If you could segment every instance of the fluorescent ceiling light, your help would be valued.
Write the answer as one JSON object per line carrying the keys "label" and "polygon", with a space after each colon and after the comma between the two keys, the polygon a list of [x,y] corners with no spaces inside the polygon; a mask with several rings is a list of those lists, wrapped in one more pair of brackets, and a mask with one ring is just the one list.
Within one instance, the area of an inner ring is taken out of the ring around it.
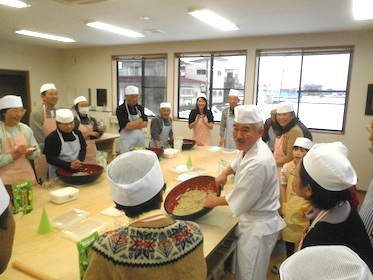
{"label": "fluorescent ceiling light", "polygon": [[102,30],[118,34],[130,37],[137,38],[143,37],[145,36],[140,33],[136,32],[118,27],[114,26],[99,22],[92,22],[85,24],[88,26]]}
{"label": "fluorescent ceiling light", "polygon": [[212,12],[207,9],[202,9],[204,10],[198,10],[190,11],[189,14],[197,18],[202,21],[203,21],[211,25],[224,31],[229,31],[238,30],[238,28],[232,23],[220,16]]}
{"label": "fluorescent ceiling light", "polygon": [[373,19],[373,1],[371,0],[354,0],[353,3],[353,15],[355,20],[364,20]]}
{"label": "fluorescent ceiling light", "polygon": [[22,8],[29,7],[29,5],[21,1],[17,0],[0,0],[0,4],[16,8]]}
{"label": "fluorescent ceiling light", "polygon": [[23,30],[18,30],[14,32],[18,34],[25,35],[40,38],[52,40],[63,42],[75,42],[75,40],[69,38],[52,35],[41,33],[31,31]]}

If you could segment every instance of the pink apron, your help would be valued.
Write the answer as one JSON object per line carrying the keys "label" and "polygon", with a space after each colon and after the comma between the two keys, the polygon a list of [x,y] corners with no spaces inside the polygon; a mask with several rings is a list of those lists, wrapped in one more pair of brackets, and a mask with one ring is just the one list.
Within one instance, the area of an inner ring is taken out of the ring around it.
{"label": "pink apron", "polygon": [[[47,162],[46,157],[44,154],[40,154],[40,156],[35,159],[34,162],[35,171],[39,181],[41,180],[39,179],[45,180],[47,176],[49,165]],[[56,119],[54,118],[46,118],[46,109],[44,104],[43,107],[43,130],[45,137],[47,136],[52,132],[57,129]]]}
{"label": "pink apron", "polygon": [[[34,172],[30,163],[28,159],[25,154],[20,157],[4,167],[0,168],[0,176],[5,186],[6,185],[10,185],[21,182],[27,180],[31,180],[33,185],[37,185],[37,183]],[[15,151],[19,146],[24,145],[28,145],[26,137],[22,134],[21,127],[17,124],[19,131],[19,135],[12,138],[7,137],[6,129],[3,122],[1,122],[4,138],[3,148],[2,152],[5,154],[9,154]]]}
{"label": "pink apron", "polygon": [[[285,135],[286,134],[284,134],[279,137],[276,137],[275,142],[275,146],[274,153],[273,153],[276,160],[277,160],[286,156],[286,155],[283,151],[283,142]],[[277,166],[277,170],[279,182],[280,182],[281,178],[281,172],[282,166]]]}
{"label": "pink apron", "polygon": [[[87,145],[86,150],[86,156],[84,162],[84,163],[89,164],[96,164],[96,153],[97,149],[96,144],[94,140],[87,139],[85,140]],[[83,124],[81,122],[78,128],[82,133],[91,132],[93,131],[93,124]]]}
{"label": "pink apron", "polygon": [[212,144],[212,139],[211,130],[203,123],[208,121],[208,119],[205,115],[204,118],[199,118],[198,114],[196,117],[197,119],[198,117],[198,121],[193,130],[193,139],[196,140],[196,144],[199,146],[211,146]]}

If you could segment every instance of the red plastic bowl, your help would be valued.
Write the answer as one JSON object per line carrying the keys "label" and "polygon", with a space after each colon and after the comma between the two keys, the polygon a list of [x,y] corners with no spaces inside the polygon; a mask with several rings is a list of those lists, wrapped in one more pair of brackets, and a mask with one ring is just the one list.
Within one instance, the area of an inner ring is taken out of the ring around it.
{"label": "red plastic bowl", "polygon": [[[195,145],[196,144],[196,140],[190,139],[183,139],[182,150],[188,150],[192,149]],[[169,143],[171,146],[172,148],[173,146],[173,141],[170,140]]]}
{"label": "red plastic bowl", "polygon": [[[63,169],[61,168],[57,169],[56,173],[59,178],[63,182],[67,184],[74,185],[83,185],[91,183],[95,181],[100,177],[103,172],[104,168],[102,166],[93,164],[82,164],[84,165],[80,168],[76,170],[69,170]],[[85,175],[73,175],[78,172],[83,172],[88,174]]]}
{"label": "red plastic bowl", "polygon": [[213,209],[211,208],[204,208],[200,210],[190,214],[181,216],[179,215],[174,215],[173,211],[178,204],[180,199],[183,194],[189,191],[194,190],[203,190],[207,192],[209,191],[214,193],[218,196],[220,196],[221,189],[216,186],[215,182],[215,178],[211,176],[199,176],[192,178],[183,182],[170,191],[165,200],[164,205],[165,210],[168,214],[176,219],[187,220],[192,220],[197,219],[205,215]]}
{"label": "red plastic bowl", "polygon": [[148,150],[152,151],[157,155],[158,159],[163,155],[164,151],[163,149],[148,147],[145,149]]}

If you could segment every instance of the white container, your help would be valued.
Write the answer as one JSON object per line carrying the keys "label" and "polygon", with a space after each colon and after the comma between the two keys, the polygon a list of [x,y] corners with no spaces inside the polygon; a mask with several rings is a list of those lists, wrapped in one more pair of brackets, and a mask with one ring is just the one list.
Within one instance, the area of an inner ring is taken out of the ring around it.
{"label": "white container", "polygon": [[177,156],[179,152],[177,149],[169,148],[165,149],[164,148],[164,152],[162,156],[162,157],[167,158],[172,158]]}
{"label": "white container", "polygon": [[77,199],[79,196],[79,191],[77,188],[71,187],[67,187],[53,191],[50,192],[50,200],[55,203],[57,204],[61,204]]}

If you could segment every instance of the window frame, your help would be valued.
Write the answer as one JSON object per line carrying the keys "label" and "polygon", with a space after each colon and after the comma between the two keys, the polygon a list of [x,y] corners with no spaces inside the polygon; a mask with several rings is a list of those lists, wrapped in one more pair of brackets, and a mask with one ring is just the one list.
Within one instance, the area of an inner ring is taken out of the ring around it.
{"label": "window frame", "polygon": [[350,87],[352,70],[354,51],[354,46],[332,46],[330,47],[316,47],[300,48],[278,49],[261,49],[256,51],[255,91],[254,95],[255,99],[255,103],[258,104],[259,96],[259,80],[260,62],[260,58],[266,56],[284,56],[301,55],[302,62],[300,67],[299,80],[299,84],[297,92],[297,100],[296,104],[295,111],[297,118],[299,115],[299,110],[301,102],[301,97],[303,92],[308,92],[310,91],[302,88],[302,78],[303,60],[305,56],[318,55],[322,55],[326,54],[330,55],[335,54],[350,54],[349,60],[346,81],[346,91],[336,90],[322,90],[318,91],[312,90],[312,92],[345,92],[344,109],[343,116],[341,120],[341,129],[331,129],[315,128],[309,127],[310,130],[316,132],[321,132],[335,134],[344,134],[345,130],[349,98],[350,94]]}

